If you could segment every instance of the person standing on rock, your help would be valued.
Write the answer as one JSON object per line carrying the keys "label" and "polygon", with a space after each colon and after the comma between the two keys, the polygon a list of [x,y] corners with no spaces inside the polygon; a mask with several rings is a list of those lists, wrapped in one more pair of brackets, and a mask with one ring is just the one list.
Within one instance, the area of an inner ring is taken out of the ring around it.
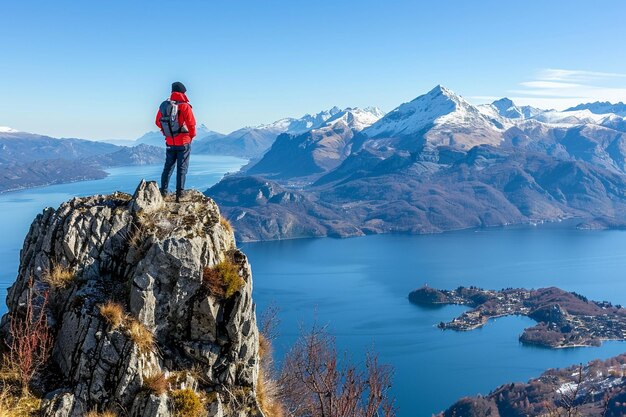
{"label": "person standing on rock", "polygon": [[180,82],[173,82],[170,98],[161,103],[156,118],[156,124],[165,137],[166,145],[166,159],[161,178],[161,193],[164,197],[168,190],[169,182],[174,169],[176,164],[176,202],[180,202],[184,190],[185,180],[188,169],[191,150],[191,143],[196,134],[196,123],[192,108],[186,95],[186,87]]}

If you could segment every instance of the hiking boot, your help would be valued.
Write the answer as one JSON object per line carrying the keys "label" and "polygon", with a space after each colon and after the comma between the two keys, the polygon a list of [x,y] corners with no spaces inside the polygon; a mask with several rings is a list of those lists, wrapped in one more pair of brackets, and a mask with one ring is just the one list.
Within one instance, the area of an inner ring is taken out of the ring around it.
{"label": "hiking boot", "polygon": [[164,198],[166,197],[168,193],[166,192],[168,191],[162,188],[159,189],[159,190],[162,197]]}
{"label": "hiking boot", "polygon": [[184,197],[184,193],[185,194],[183,190],[177,190],[176,193],[176,203],[180,203],[180,200]]}

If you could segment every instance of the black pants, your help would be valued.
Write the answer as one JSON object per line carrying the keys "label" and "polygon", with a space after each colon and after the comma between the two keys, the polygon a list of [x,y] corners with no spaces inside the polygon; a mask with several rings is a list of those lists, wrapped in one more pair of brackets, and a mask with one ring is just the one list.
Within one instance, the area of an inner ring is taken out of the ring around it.
{"label": "black pants", "polygon": [[161,188],[164,192],[168,190],[169,182],[174,169],[174,165],[176,164],[176,191],[178,195],[184,190],[185,180],[188,168],[191,150],[191,143],[183,146],[166,146],[166,158],[161,180]]}

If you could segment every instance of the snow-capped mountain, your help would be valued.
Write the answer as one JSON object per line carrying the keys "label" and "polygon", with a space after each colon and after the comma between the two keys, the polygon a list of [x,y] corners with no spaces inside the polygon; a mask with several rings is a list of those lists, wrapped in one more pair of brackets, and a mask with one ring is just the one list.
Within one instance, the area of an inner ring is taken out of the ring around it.
{"label": "snow-capped mountain", "polygon": [[[139,144],[143,143],[155,146],[165,147],[165,139],[161,131],[155,130],[157,131],[151,131],[146,133],[136,140],[136,144]],[[224,136],[223,134],[211,130],[204,124],[198,124],[196,127],[196,141],[198,141],[209,138]]]}
{"label": "snow-capped mountain", "polygon": [[300,118],[283,118],[272,123],[244,129],[266,130],[279,133],[301,133],[322,125],[322,124],[343,110],[335,106],[330,109],[322,111],[314,115],[306,114]]}
{"label": "snow-capped mountain", "polygon": [[18,133],[19,131],[15,129],[5,126],[0,126],[0,133]]}
{"label": "snow-capped mountain", "polygon": [[583,103],[573,107],[566,109],[565,112],[575,111],[582,110],[588,110],[595,114],[607,114],[611,113],[619,116],[626,117],[626,104],[622,102],[615,103],[615,104],[608,102],[601,102],[597,102],[589,103]]}
{"label": "snow-capped mountain", "polygon": [[375,123],[380,119],[385,116],[385,113],[377,107],[367,107],[362,109],[357,107],[353,108],[348,108],[336,114],[325,122],[321,127],[332,126],[338,123],[343,123],[351,129],[358,131],[360,131],[370,126]]}
{"label": "snow-capped mountain", "polygon": [[590,110],[584,109],[585,110],[566,111],[548,110],[534,116],[533,119],[541,122],[559,126],[569,126],[589,124],[601,124],[606,120],[615,115],[605,114],[596,114],[591,112]]}
{"label": "snow-capped mountain", "polygon": [[260,161],[247,171],[252,174],[262,174],[270,177],[281,178],[301,177],[317,174],[328,171],[338,166],[350,153],[353,147],[353,140],[358,132],[378,121],[384,114],[381,110],[375,107],[361,108],[348,108],[337,113],[326,121],[323,125],[298,134],[280,134],[269,150],[265,153]]}
{"label": "snow-capped mountain", "polygon": [[328,120],[334,116],[342,112],[342,110],[335,106],[330,109],[322,111],[314,115],[306,114],[300,118],[286,118],[280,119],[272,123],[249,127],[242,128],[230,133],[223,137],[204,142],[196,146],[195,151],[199,153],[216,154],[237,156],[251,158],[257,158],[264,154],[273,144],[277,136],[283,133],[298,134],[305,132],[322,125]]}
{"label": "snow-capped mountain", "polygon": [[502,133],[506,127],[500,118],[488,116],[462,98],[443,86],[438,85],[429,92],[399,106],[363,132],[371,138],[395,138],[411,136],[423,137],[426,141],[436,145],[450,145],[469,148],[478,144],[499,144]]}
{"label": "snow-capped mountain", "polygon": [[221,133],[214,131],[210,129],[204,124],[200,124],[196,126],[196,137],[198,138],[202,138],[208,135],[219,134],[217,135],[221,134]]}
{"label": "snow-capped mountain", "polygon": [[545,111],[531,106],[518,106],[511,100],[506,97],[495,101],[490,104],[481,105],[477,106],[481,112],[492,117],[497,115],[509,119],[530,119]]}

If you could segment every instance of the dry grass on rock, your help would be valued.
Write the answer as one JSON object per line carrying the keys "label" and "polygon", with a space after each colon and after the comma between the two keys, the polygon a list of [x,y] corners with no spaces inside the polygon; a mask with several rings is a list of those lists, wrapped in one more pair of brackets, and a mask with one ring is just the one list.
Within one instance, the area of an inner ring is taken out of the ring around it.
{"label": "dry grass on rock", "polygon": [[241,269],[231,261],[227,259],[212,267],[205,267],[203,273],[203,282],[211,294],[217,297],[228,299],[243,288],[245,284],[245,282],[239,273]]}
{"label": "dry grass on rock", "polygon": [[64,267],[60,264],[54,263],[49,271],[46,271],[43,277],[43,281],[50,285],[50,287],[62,289],[65,288],[74,280],[75,276],[74,272],[70,268]]}
{"label": "dry grass on rock", "polygon": [[159,372],[152,375],[148,376],[143,379],[143,387],[149,392],[158,396],[166,392],[168,388],[169,384],[167,378],[163,372]]}
{"label": "dry grass on rock", "polygon": [[104,317],[111,327],[111,331],[119,328],[123,328],[130,339],[136,344],[140,351],[145,353],[153,350],[154,346],[154,335],[149,329],[135,318],[125,313],[124,308],[121,304],[112,301],[108,301],[99,307],[101,315]]}
{"label": "dry grass on rock", "polygon": [[125,318],[124,307],[120,304],[112,301],[108,301],[99,307],[100,313],[106,320],[110,325],[112,330],[119,328],[124,322]]}
{"label": "dry grass on rock", "polygon": [[141,351],[145,353],[152,351],[154,347],[154,336],[152,332],[148,329],[140,322],[133,318],[127,318],[126,329],[128,335],[135,344],[139,349]]}

